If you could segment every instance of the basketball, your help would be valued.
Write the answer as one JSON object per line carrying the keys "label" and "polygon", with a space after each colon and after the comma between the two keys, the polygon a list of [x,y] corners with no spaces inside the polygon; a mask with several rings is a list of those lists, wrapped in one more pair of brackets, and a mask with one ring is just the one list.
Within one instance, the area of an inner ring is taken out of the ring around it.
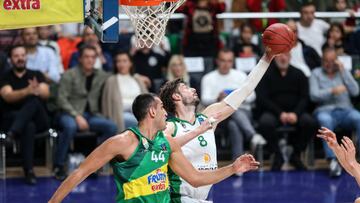
{"label": "basketball", "polygon": [[294,47],[295,43],[295,35],[293,31],[286,25],[281,23],[275,23],[268,27],[264,32],[262,36],[263,38],[263,43],[265,46],[270,48],[273,54],[287,53],[288,52]]}

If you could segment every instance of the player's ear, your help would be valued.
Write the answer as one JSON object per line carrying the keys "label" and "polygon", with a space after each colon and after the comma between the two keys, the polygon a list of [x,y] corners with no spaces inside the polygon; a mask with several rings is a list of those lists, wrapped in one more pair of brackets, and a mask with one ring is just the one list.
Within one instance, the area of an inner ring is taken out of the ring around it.
{"label": "player's ear", "polygon": [[178,93],[173,93],[172,96],[172,100],[176,101],[180,101],[181,99],[181,95]]}
{"label": "player's ear", "polygon": [[156,115],[156,111],[155,106],[152,105],[149,109],[149,114],[151,118],[154,118]]}

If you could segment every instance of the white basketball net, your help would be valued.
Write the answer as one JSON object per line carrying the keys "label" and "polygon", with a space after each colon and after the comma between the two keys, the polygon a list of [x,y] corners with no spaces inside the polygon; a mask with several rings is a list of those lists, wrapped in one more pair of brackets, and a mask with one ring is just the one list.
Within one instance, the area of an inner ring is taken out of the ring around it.
{"label": "white basketball net", "polygon": [[167,23],[172,13],[180,6],[186,1],[184,0],[180,0],[173,2],[162,2],[156,6],[135,6],[121,5],[130,19],[133,27],[135,28],[136,46],[141,48],[145,47],[151,48],[154,44],[159,45],[162,39],[165,34],[166,28]]}

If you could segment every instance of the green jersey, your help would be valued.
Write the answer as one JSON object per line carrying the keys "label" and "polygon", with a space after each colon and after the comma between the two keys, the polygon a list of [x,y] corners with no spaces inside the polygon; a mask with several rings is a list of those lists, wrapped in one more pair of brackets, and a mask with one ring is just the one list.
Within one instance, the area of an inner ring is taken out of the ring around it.
{"label": "green jersey", "polygon": [[114,160],[111,163],[117,188],[117,193],[116,202],[119,203],[163,203],[169,203],[170,201],[169,182],[167,173],[168,171],[168,163],[171,152],[170,144],[164,135],[162,131],[157,132],[157,134],[154,140],[150,140],[142,135],[137,127],[128,129],[131,131],[138,137],[139,143],[136,149],[132,154],[129,159],[123,162],[119,162]]}

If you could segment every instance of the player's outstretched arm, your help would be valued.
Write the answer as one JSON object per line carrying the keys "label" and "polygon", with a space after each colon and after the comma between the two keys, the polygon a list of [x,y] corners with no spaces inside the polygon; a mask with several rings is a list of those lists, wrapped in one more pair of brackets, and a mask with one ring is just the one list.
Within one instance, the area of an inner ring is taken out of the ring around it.
{"label": "player's outstretched arm", "polygon": [[51,203],[57,203],[62,201],[72,190],[92,173],[96,171],[116,156],[116,155],[121,154],[121,150],[129,146],[128,140],[123,139],[125,133],[112,137],[107,140],[93,151],[76,170],[69,175],[62,183],[56,191],[48,202]]}
{"label": "player's outstretched arm", "polygon": [[206,185],[214,184],[236,173],[241,172],[245,172],[258,169],[259,163],[260,162],[256,162],[252,155],[243,155],[236,159],[234,163],[225,167],[212,171],[199,171],[195,169],[192,165],[186,158],[182,152],[180,147],[173,138],[168,136],[168,139],[171,146],[172,152],[169,162],[171,169],[178,175],[184,179],[188,182],[194,187],[198,187]]}
{"label": "player's outstretched arm", "polygon": [[336,136],[336,134],[330,130],[324,127],[321,127],[318,131],[317,137],[324,139],[329,147],[335,154],[337,158],[340,163],[344,168],[350,175],[354,176],[346,156],[347,156],[346,150],[338,144]]}
{"label": "player's outstretched arm", "polygon": [[275,55],[274,56],[268,48],[266,52],[263,56],[258,63],[252,70],[243,83],[241,87],[235,90],[230,94],[222,101],[211,105],[206,108],[202,113],[208,116],[218,113],[221,115],[217,122],[221,122],[227,118],[238,109],[245,99],[252,93],[267,70],[271,62]]}
{"label": "player's outstretched arm", "polygon": [[[206,119],[200,126],[193,130],[183,135],[174,137],[174,139],[180,147],[181,147],[186,144],[190,141],[208,130],[209,130],[214,127],[214,123],[216,122],[216,118],[212,117]],[[170,136],[175,131],[174,127],[175,129],[174,123],[170,122],[168,122],[167,125],[167,127],[164,132],[166,136],[167,135]]]}
{"label": "player's outstretched arm", "polygon": [[341,149],[341,150],[343,153],[345,158],[345,162],[347,166],[347,168],[344,167],[348,173],[352,175],[356,180],[359,186],[360,186],[360,165],[356,160],[356,149],[351,139],[345,136],[342,140]]}

